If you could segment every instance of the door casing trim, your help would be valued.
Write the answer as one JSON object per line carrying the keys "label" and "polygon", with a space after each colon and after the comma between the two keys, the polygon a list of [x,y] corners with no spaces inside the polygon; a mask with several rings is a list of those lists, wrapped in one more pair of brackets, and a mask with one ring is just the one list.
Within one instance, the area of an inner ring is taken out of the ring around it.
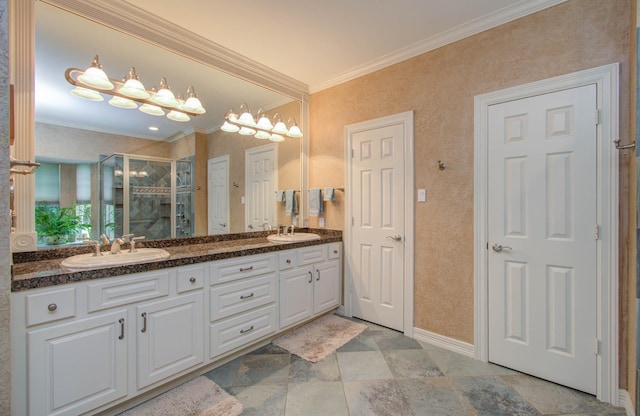
{"label": "door casing trim", "polygon": [[414,298],[414,181],[414,116],[413,111],[409,111],[345,126],[344,130],[345,138],[345,170],[346,180],[345,185],[346,205],[345,209],[344,246],[345,260],[344,265],[345,285],[344,294],[345,312],[347,316],[352,317],[353,299],[352,254],[350,248],[352,239],[351,218],[353,217],[351,197],[351,180],[351,163],[352,135],[358,132],[400,124],[404,125],[404,171],[405,181],[404,185],[405,201],[404,215],[405,219],[404,228],[404,239],[405,249],[404,253],[403,324],[404,335],[413,338]]}
{"label": "door casing trim", "polygon": [[618,208],[619,194],[618,182],[619,170],[618,154],[613,141],[618,138],[619,120],[618,98],[619,94],[619,63],[614,63],[598,67],[475,96],[474,147],[474,332],[475,358],[484,361],[488,361],[488,219],[487,211],[488,109],[491,105],[572,88],[595,84],[597,88],[597,100],[600,122],[597,126],[597,195],[597,220],[600,227],[600,239],[596,242],[597,252],[597,333],[600,353],[596,356],[597,374],[597,399],[617,405],[619,400],[618,383],[618,335],[619,331],[618,310],[619,272],[618,268],[619,240]]}

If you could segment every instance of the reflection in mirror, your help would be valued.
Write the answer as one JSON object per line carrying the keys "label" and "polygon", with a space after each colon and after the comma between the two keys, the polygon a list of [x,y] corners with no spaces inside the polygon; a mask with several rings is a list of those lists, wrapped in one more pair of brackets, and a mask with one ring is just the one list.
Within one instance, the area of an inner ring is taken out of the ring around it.
{"label": "reflection in mirror", "polygon": [[[247,150],[273,142],[220,131],[226,111],[246,102],[255,113],[262,108],[271,118],[277,113],[286,121],[294,117],[300,124],[302,119],[300,102],[232,76],[42,2],[36,2],[36,40],[35,149],[36,161],[51,164],[37,175],[35,204],[56,207],[74,207],[83,213],[83,220],[91,225],[85,235],[96,240],[103,232],[112,238],[129,233],[154,238],[206,235],[210,232],[207,205],[213,199],[206,197],[211,186],[207,178],[208,160],[222,157],[228,159],[227,194],[219,197],[226,200],[227,227],[213,232],[239,232],[257,230],[248,226],[245,204],[248,196],[245,155]],[[132,65],[147,89],[159,84],[161,78],[167,78],[174,93],[184,93],[191,85],[208,112],[185,123],[149,115],[135,109],[116,108],[108,104],[109,95],[101,102],[85,101],[71,94],[72,86],[65,80],[64,73],[68,67],[87,68],[96,53],[110,78],[124,77]],[[301,189],[300,139],[286,138],[284,142],[275,143],[277,165],[273,166],[272,189]],[[269,222],[291,224],[295,215],[286,215],[284,203],[275,203],[275,190],[267,209]],[[116,186],[119,182],[127,190],[119,201]],[[158,160],[167,164],[162,168],[156,166]],[[147,176],[137,175],[139,171],[146,172]],[[125,157],[132,163],[125,165]],[[57,188],[50,184],[57,181]]]}

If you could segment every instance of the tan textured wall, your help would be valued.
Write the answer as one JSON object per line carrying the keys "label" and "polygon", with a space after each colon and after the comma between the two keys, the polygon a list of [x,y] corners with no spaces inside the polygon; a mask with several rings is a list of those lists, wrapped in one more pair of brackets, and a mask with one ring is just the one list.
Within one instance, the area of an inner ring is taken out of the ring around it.
{"label": "tan textured wall", "polygon": [[45,156],[61,160],[85,161],[94,162],[98,161],[100,155],[109,155],[115,153],[125,153],[169,158],[172,144],[164,142],[109,134],[85,130],[58,126],[36,122],[35,139],[35,156]]}
{"label": "tan textured wall", "polygon": [[[407,111],[415,111],[415,187],[427,189],[427,203],[415,204],[415,327],[473,344],[474,313],[473,282],[473,188],[474,96],[492,91],[614,62],[621,62],[620,109],[627,109],[629,105],[628,53],[629,43],[629,1],[572,0],[562,4],[449,45],[310,96],[310,187],[333,186],[344,182],[344,126],[354,123]],[[344,205],[341,199],[326,209],[326,227],[344,229]],[[620,117],[620,137],[629,137],[629,112],[622,111]],[[437,170],[437,160],[443,160],[449,167],[444,171]],[[621,240],[626,241],[627,222],[621,225]],[[620,178],[629,176],[624,162]],[[627,194],[621,193],[622,204],[626,204]],[[620,249],[626,259],[625,248]]]}
{"label": "tan textured wall", "polygon": [[77,187],[76,166],[75,164],[60,164],[60,169],[59,173],[60,181],[60,207],[69,207],[76,204]]}
{"label": "tan textured wall", "polygon": [[194,184],[195,188],[194,197],[194,214],[195,218],[194,231],[197,236],[207,235],[208,231],[207,216],[208,216],[207,207],[207,165],[208,161],[207,156],[207,150],[208,142],[207,135],[200,133],[196,133],[194,143],[195,158],[194,163]]}
{"label": "tan textured wall", "polygon": [[[229,179],[230,233],[244,232],[245,228],[244,207],[241,203],[241,199],[245,194],[245,151],[250,148],[267,144],[273,142],[256,139],[251,136],[242,136],[237,133],[229,133],[219,130],[210,135],[208,142],[208,159],[229,155]],[[301,189],[300,180],[301,176],[300,165],[300,139],[285,138],[286,141],[277,143],[278,153],[279,172],[278,179],[279,183],[278,187],[282,189]],[[300,120],[300,103],[292,102],[268,111],[268,115],[272,117],[275,113],[279,113],[289,127],[288,119],[292,117]],[[278,208],[277,216],[279,223],[291,224],[291,217],[284,215],[284,207],[282,203]]]}

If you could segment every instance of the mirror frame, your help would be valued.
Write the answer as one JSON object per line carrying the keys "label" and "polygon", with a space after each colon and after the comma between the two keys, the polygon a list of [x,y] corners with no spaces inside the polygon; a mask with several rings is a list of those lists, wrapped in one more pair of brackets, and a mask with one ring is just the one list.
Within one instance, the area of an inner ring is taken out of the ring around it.
{"label": "mirror frame", "polygon": [[[309,94],[307,85],[178,26],[127,3],[107,0],[94,0],[89,3],[82,0],[38,0],[159,47],[228,74],[299,101],[301,105],[301,121],[303,135],[300,148],[300,168],[301,188],[300,197],[301,227],[308,227],[308,215],[305,205],[309,181],[308,169],[309,139]],[[32,162],[35,157],[35,106],[34,102],[35,84],[35,0],[9,0],[10,26],[10,60],[11,70],[10,83],[14,85],[15,99],[13,103],[15,126],[15,140],[11,153],[12,158]],[[11,234],[11,252],[37,250],[34,213],[35,205],[35,183],[33,175],[14,175],[12,216],[15,214],[15,225]]]}

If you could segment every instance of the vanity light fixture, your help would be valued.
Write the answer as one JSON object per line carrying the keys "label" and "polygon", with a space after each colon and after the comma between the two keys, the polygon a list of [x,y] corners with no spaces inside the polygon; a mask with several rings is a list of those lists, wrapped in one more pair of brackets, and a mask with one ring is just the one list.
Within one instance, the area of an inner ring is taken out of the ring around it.
{"label": "vanity light fixture", "polygon": [[188,86],[186,102],[180,95],[176,98],[165,77],[161,79],[159,91],[154,87],[150,90],[146,89],[137,76],[135,68],[131,67],[127,75],[121,81],[109,78],[104,71],[97,54],[91,65],[84,71],[77,68],[68,68],[65,73],[65,77],[69,83],[76,87],[70,92],[78,97],[93,101],[104,101],[102,94],[112,95],[108,103],[116,107],[130,109],[137,108],[144,113],[156,116],[162,116],[166,114],[169,119],[176,121],[185,122],[190,120],[190,116],[198,116],[206,112],[195,92],[193,86]]}
{"label": "vanity light fixture", "polygon": [[241,112],[240,116],[231,109],[225,115],[225,120],[220,129],[226,132],[236,132],[242,135],[251,135],[258,139],[267,139],[276,142],[285,141],[284,136],[295,138],[301,138],[303,135],[294,118],[288,121],[293,123],[291,128],[287,128],[280,115],[276,113],[273,118],[275,126],[261,108],[257,115],[258,122],[256,122],[246,103],[243,103],[240,107]]}

